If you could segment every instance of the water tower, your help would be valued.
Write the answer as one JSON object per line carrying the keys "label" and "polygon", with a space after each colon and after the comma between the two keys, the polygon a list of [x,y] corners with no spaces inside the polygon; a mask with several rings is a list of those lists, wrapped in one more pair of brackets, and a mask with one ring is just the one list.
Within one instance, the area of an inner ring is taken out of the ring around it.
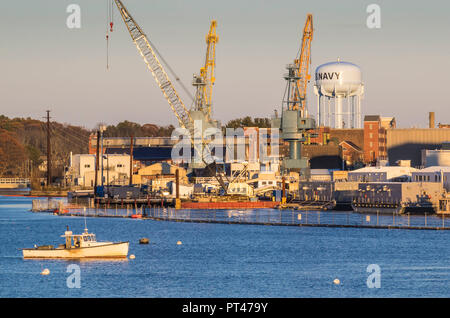
{"label": "water tower", "polygon": [[[316,121],[319,126],[328,126],[334,128],[362,128],[361,101],[364,91],[364,87],[362,80],[361,69],[356,65],[348,62],[338,61],[324,64],[317,67],[315,73],[315,80],[314,91],[317,96],[317,116]],[[331,102],[332,98],[334,101],[334,109],[332,109]]]}

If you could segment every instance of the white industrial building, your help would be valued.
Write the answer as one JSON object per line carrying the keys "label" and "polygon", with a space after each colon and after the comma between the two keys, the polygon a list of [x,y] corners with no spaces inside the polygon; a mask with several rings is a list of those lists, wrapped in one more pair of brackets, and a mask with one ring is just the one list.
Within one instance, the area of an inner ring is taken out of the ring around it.
{"label": "white industrial building", "polygon": [[450,191],[450,166],[432,166],[417,171],[412,173],[412,181],[417,182],[431,182],[442,183],[443,187],[448,191]]}
{"label": "white industrial building", "polygon": [[310,180],[313,181],[331,181],[332,179],[332,174],[330,170],[326,169],[310,169]]}
{"label": "white industrial building", "polygon": [[437,150],[431,150],[423,149],[422,152],[422,164],[424,167],[441,166],[450,166],[450,150],[439,149]]}
{"label": "white industrial building", "polygon": [[[105,154],[99,159],[98,180],[98,184],[102,185],[102,169],[103,171],[103,185],[126,184],[129,179],[130,171],[130,156],[125,154]],[[89,187],[94,187],[95,175],[96,155],[92,154],[77,154],[75,155],[71,155],[70,162],[70,166],[67,175],[68,178],[71,183],[76,186]]]}
{"label": "white industrial building", "polygon": [[379,166],[377,167],[366,167],[352,171],[348,171],[348,181],[361,182],[383,182],[406,181],[412,181],[412,173],[418,171],[418,169],[406,166]]}

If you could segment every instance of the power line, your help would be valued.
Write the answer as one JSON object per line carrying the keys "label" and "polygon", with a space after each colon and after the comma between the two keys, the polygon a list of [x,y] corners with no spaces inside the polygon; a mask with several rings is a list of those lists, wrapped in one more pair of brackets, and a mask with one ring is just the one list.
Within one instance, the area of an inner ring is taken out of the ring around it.
{"label": "power line", "polygon": [[55,135],[55,136],[59,137],[72,144],[72,145],[78,147],[76,148],[81,148],[85,147],[84,145],[80,144],[69,137],[67,136],[65,136],[56,130],[54,129],[52,130]]}
{"label": "power line", "polygon": [[[64,138],[68,138],[70,141],[70,138],[74,138],[76,139],[83,144],[83,143],[87,145],[88,145],[88,138],[84,139],[85,138],[81,138],[75,135],[69,134],[71,136],[64,136],[64,135],[69,133],[65,131],[61,128],[57,126],[53,125],[52,129],[55,131],[59,131],[60,135],[64,137]],[[78,146],[80,146],[79,144]]]}
{"label": "power line", "polygon": [[57,127],[62,130],[68,130],[72,133],[78,136],[79,137],[83,138],[87,138],[88,139],[90,134],[89,132],[85,133],[88,135],[85,135],[76,130],[76,128],[69,125],[66,126],[61,124],[55,123],[52,124],[56,127]]}

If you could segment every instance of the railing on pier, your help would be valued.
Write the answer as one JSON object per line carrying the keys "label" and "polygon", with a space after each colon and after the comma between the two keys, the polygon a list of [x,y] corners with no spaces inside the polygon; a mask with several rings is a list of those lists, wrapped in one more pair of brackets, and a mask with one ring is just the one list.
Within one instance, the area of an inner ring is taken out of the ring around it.
{"label": "railing on pier", "polygon": [[188,222],[240,224],[269,225],[300,226],[331,227],[381,228],[388,229],[423,229],[450,230],[450,222],[443,216],[424,214],[425,215],[397,214],[367,214],[357,213],[350,211],[312,211],[290,210],[261,209],[255,210],[216,210],[212,211],[198,210],[192,210],[157,209],[150,209],[145,217],[151,219],[165,221],[181,221]]}
{"label": "railing on pier", "polygon": [[0,178],[0,189],[7,189],[24,188],[29,187],[30,183],[30,179],[26,178]]}
{"label": "railing on pier", "polygon": [[328,227],[339,227],[393,229],[419,229],[450,230],[450,223],[444,215],[440,216],[435,215],[391,214],[374,213],[368,214],[357,213],[350,211],[322,211],[266,209],[242,210],[197,210],[193,209],[179,210],[169,207],[151,207],[143,205],[139,206],[128,204],[123,207],[117,206],[111,208],[103,207],[85,207],[73,205],[66,205],[58,211],[58,215],[75,216],[103,217],[137,218],[166,221],[233,224],[266,225],[293,226]]}
{"label": "railing on pier", "polygon": [[28,178],[0,178],[0,184],[25,184],[25,185],[30,183],[30,179]]}

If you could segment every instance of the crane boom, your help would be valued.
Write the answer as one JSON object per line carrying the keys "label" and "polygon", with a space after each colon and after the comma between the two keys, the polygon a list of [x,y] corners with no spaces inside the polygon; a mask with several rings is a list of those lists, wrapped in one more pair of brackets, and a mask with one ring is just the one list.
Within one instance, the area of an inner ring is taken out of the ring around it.
{"label": "crane boom", "polygon": [[215,46],[219,39],[216,33],[217,21],[212,19],[209,31],[206,37],[207,48],[206,53],[205,64],[203,74],[206,83],[205,92],[204,97],[205,95],[205,105],[207,105],[208,114],[211,115],[212,94],[212,90],[215,80],[214,74],[215,66]]}
{"label": "crane boom", "polygon": [[206,42],[207,46],[204,66],[201,67],[199,75],[194,75],[193,84],[197,89],[195,98],[194,103],[194,108],[195,110],[203,112],[205,116],[209,119],[211,119],[212,91],[213,86],[215,81],[214,73],[215,65],[215,46],[218,41],[218,37],[216,33],[217,20],[212,20],[210,26],[208,34],[206,36]]}
{"label": "crane boom", "polygon": [[311,62],[310,58],[311,44],[313,37],[313,19],[312,14],[308,14],[303,31],[302,42],[301,47],[300,54],[294,62],[297,69],[298,79],[296,82],[296,88],[294,95],[294,102],[293,109],[298,109],[299,106],[305,117],[306,103],[306,94],[307,84],[312,76],[309,73],[309,67]]}
{"label": "crane boom", "polygon": [[[163,67],[159,61],[151,44],[146,35],[133,18],[123,4],[121,0],[114,0],[123,20],[126,25],[130,35],[137,48],[162,91],[179,122],[180,127],[188,129],[190,133],[190,138],[193,146],[196,151],[201,154],[202,161],[203,161],[210,171],[211,167],[207,164],[203,155],[203,149],[210,146],[203,138],[200,146],[193,138],[199,133],[194,131],[195,128],[194,121],[179,96]],[[220,175],[214,174],[221,187],[227,192],[227,187]]]}
{"label": "crane boom", "polygon": [[126,8],[120,0],[114,0],[123,20],[126,25],[130,35],[138,50],[142,56],[149,69],[152,73],[160,88],[177,118],[181,127],[191,130],[192,129],[192,119],[187,109],[182,101],[164,69],[158,59],[146,35],[130,14]]}

